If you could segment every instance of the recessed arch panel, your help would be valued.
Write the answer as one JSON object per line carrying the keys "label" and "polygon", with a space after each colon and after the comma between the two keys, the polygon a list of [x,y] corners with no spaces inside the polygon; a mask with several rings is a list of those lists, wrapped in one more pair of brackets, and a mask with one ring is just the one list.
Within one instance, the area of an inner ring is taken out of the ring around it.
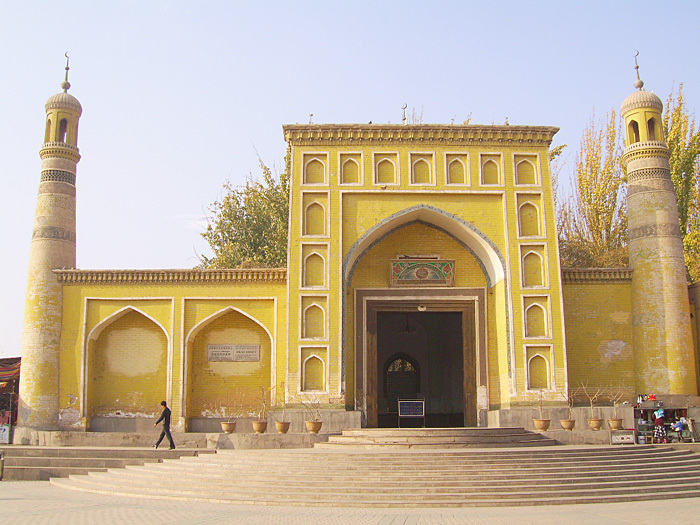
{"label": "recessed arch panel", "polygon": [[312,355],[304,360],[302,367],[302,391],[326,391],[325,378],[325,363],[323,359],[317,355]]}
{"label": "recessed arch panel", "polygon": [[549,364],[546,358],[539,354],[535,354],[528,360],[528,389],[533,390],[549,389]]}

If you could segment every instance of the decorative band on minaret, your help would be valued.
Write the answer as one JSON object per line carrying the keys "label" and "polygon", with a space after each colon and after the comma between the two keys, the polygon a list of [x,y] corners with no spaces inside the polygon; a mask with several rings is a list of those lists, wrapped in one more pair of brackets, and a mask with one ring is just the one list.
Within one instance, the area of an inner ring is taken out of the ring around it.
{"label": "decorative band on minaret", "polygon": [[23,434],[23,429],[48,430],[59,428],[59,374],[60,338],[62,322],[62,288],[52,270],[63,268],[74,268],[76,261],[75,187],[76,169],[80,156],[77,144],[78,124],[82,111],[79,101],[67,92],[69,88],[67,62],[65,80],[61,85],[63,92],[50,97],[45,106],[47,114],[44,141],[40,154],[42,161],[41,173],[34,224],[32,232],[22,346],[22,370],[19,393],[20,397],[18,427],[15,433],[15,443]]}
{"label": "decorative band on minaret", "polygon": [[632,278],[633,332],[636,384],[637,392],[644,393],[697,395],[697,390],[686,272],[676,197],[669,164],[670,151],[666,145],[662,124],[663,104],[657,95],[643,90],[643,83],[638,75],[635,91],[623,102],[621,110],[625,127],[625,149],[622,159],[627,170],[628,188],[628,213],[629,265],[633,269]]}

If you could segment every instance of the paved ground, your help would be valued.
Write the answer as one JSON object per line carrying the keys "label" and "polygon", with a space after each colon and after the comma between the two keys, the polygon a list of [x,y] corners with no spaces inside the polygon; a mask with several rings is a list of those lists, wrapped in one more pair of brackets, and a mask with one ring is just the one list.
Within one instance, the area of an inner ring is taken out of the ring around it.
{"label": "paved ground", "polygon": [[96,495],[55,487],[46,481],[14,482],[0,482],[0,523],[42,525],[46,524],[77,525],[146,524],[150,525],[243,524],[352,524],[382,525],[447,524],[497,524],[520,525],[550,523],[559,525],[600,523],[631,524],[639,525],[657,523],[661,517],[658,509],[662,508],[669,521],[677,521],[671,516],[681,516],[680,520],[690,523],[700,516],[700,498],[694,498],[653,502],[644,500],[644,494],[640,493],[638,502],[629,503],[526,507],[455,509],[377,509],[315,508],[235,505],[218,503],[194,503],[154,499]]}

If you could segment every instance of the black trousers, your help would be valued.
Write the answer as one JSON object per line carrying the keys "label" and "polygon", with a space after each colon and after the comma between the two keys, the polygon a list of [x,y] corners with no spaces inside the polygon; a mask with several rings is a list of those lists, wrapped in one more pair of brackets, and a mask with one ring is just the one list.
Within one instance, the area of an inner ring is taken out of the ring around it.
{"label": "black trousers", "polygon": [[175,448],[174,442],[170,431],[170,428],[164,426],[159,438],[155,445],[156,449],[159,446],[165,436],[167,435],[170,444],[170,448],[173,449]]}

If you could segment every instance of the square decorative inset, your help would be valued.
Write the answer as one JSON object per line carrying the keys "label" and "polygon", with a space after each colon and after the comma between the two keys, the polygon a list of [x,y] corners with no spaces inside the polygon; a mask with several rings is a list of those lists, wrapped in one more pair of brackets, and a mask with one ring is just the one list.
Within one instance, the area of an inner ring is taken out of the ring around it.
{"label": "square decorative inset", "polygon": [[455,260],[425,259],[395,259],[391,261],[391,278],[390,285],[395,287],[408,286],[442,287],[449,286],[454,286],[454,274]]}

